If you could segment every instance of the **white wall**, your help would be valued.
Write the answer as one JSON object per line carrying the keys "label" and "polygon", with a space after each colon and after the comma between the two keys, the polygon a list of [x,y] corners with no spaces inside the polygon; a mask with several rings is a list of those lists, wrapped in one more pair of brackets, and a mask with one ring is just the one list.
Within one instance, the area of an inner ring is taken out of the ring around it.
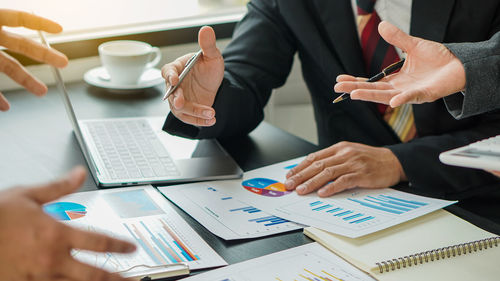
{"label": "white wall", "polygon": [[[312,107],[308,91],[303,81],[300,66],[300,61],[296,57],[292,72],[284,86],[276,90],[265,110],[265,120],[274,125],[313,143],[317,144],[316,124],[314,120]],[[98,57],[87,58],[71,60],[68,66],[62,70],[62,74],[66,82],[81,81],[84,74],[87,70],[100,65],[100,61]],[[160,66],[186,53],[196,51],[198,48],[197,44],[184,44],[180,45],[172,46],[162,48],[162,60],[159,65]],[[27,69],[37,77],[49,85],[54,83],[52,75],[49,68],[44,65],[27,66]],[[10,90],[19,88],[19,86],[6,77],[3,73],[0,73],[0,91]],[[218,40],[219,49],[223,49],[230,40]]]}

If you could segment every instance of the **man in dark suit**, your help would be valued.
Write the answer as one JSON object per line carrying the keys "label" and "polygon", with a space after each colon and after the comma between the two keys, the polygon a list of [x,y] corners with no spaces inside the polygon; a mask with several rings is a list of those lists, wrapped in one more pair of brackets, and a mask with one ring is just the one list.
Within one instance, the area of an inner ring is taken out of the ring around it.
{"label": "man in dark suit", "polygon": [[[500,133],[500,114],[494,112],[458,121],[450,116],[442,101],[412,106],[416,136],[410,141],[404,143],[383,118],[377,104],[358,101],[350,101],[332,105],[334,80],[341,72],[363,77],[370,76],[372,63],[361,46],[367,42],[358,35],[353,6],[357,1],[359,11],[372,12],[374,1],[324,0],[254,0],[249,3],[247,14],[237,27],[230,45],[225,50],[223,59],[215,46],[215,36],[210,28],[202,28],[198,37],[204,55],[170,99],[171,110],[163,128],[170,133],[195,138],[225,137],[246,134],[256,127],[263,118],[263,109],[273,89],[284,84],[290,71],[294,56],[297,52],[302,62],[303,75],[311,94],[318,130],[319,145],[326,148],[310,155],[287,175],[286,187],[303,194],[318,190],[319,196],[327,196],[352,187],[378,188],[391,186],[403,181],[409,181],[410,190],[438,197],[469,200],[498,189],[500,180],[482,171],[465,169],[442,165],[437,158],[440,152]],[[389,20],[391,15],[404,15],[394,21],[407,26],[410,34],[437,42],[485,41],[500,29],[500,3],[496,0],[475,1],[465,0],[428,0],[404,1],[396,5],[380,0],[375,7],[382,20]],[[178,84],[178,75],[191,55],[187,55],[162,68],[168,86]]]}

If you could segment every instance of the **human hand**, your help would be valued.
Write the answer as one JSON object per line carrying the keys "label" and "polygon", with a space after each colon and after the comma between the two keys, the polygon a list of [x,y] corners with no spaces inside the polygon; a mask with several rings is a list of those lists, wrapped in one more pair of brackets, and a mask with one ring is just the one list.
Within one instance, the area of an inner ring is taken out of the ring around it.
{"label": "human hand", "polygon": [[289,190],[296,190],[298,194],[303,195],[318,190],[318,196],[325,197],[356,187],[367,188],[383,188],[392,186],[401,181],[406,180],[406,176],[398,159],[388,148],[374,147],[356,143],[345,142],[341,142],[327,148],[308,155],[305,160],[289,171],[286,176],[285,187]]}
{"label": "human hand", "polygon": [[349,92],[351,98],[388,104],[392,107],[397,107],[406,103],[418,103],[431,102],[454,93],[464,90],[466,79],[464,67],[460,61],[442,44],[407,35],[389,22],[381,22],[378,27],[380,35],[389,43],[401,49],[407,53],[406,61],[400,71],[386,77],[378,82],[370,83],[364,78],[358,78],[347,75],[338,75],[337,82],[334,88],[336,92]]}
{"label": "human hand", "polygon": [[[56,67],[63,67],[67,65],[68,61],[67,57],[63,54],[53,49],[50,49],[34,41],[10,32],[5,31],[1,26],[18,27],[24,27],[35,30],[41,30],[52,33],[58,33],[62,31],[62,27],[58,24],[52,21],[26,12],[4,9],[0,9],[0,45],[14,52],[22,54],[41,62],[50,64]],[[4,52],[0,50],[0,72],[3,72],[13,80],[37,96],[43,96],[47,91],[47,87],[39,80],[33,76],[16,60]],[[6,111],[11,107],[6,99],[0,91],[0,111]]]}
{"label": "human hand", "polygon": [[[203,53],[197,62],[173,94],[168,99],[171,111],[178,119],[188,124],[199,126],[211,126],[215,124],[215,111],[212,107],[218,90],[222,82],[224,71],[224,63],[223,58],[219,50],[216,46],[216,39],[214,30],[210,27],[206,26],[200,29],[198,36],[198,40]],[[186,64],[193,54],[187,54],[166,65],[162,69],[162,75],[165,79],[167,88],[171,85],[176,85],[179,81],[179,76]]]}
{"label": "human hand", "polygon": [[130,243],[118,240],[99,234],[75,229],[57,221],[42,211],[42,205],[77,190],[85,180],[85,170],[80,167],[74,169],[66,178],[52,183],[35,187],[10,189],[0,192],[0,279],[5,281],[44,280],[58,280],[62,281],[79,280],[84,281],[93,280],[112,281],[126,280],[119,275],[110,273],[75,260],[71,254],[71,249],[77,249],[101,252],[114,252],[127,253],[135,250],[135,246]]}

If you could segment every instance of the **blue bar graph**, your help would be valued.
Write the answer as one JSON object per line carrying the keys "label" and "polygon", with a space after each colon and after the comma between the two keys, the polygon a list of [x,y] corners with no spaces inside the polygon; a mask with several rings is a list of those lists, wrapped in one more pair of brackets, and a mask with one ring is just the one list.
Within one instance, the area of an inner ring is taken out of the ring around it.
{"label": "blue bar graph", "polygon": [[324,205],[317,207],[313,209],[314,211],[318,211],[326,209],[331,207],[334,205],[327,204],[325,205]]}
{"label": "blue bar graph", "polygon": [[382,195],[379,196],[383,197],[399,201],[407,203],[416,204],[414,205],[425,206],[429,204],[427,203],[415,201],[411,201],[398,198],[390,196]]}
{"label": "blue bar graph", "polygon": [[336,207],[338,208],[334,208],[326,211],[328,213],[332,213],[337,212],[343,210],[342,208]]}
{"label": "blue bar graph", "polygon": [[349,210],[347,211],[346,211],[333,215],[336,216],[340,216],[338,217],[346,215],[353,213],[353,211]]}
{"label": "blue bar graph", "polygon": [[243,207],[229,210],[230,212],[234,212],[241,211],[249,213],[256,213],[261,212],[261,210],[253,207],[251,206],[247,206],[249,207]]}
{"label": "blue bar graph", "polygon": [[334,206],[333,204],[328,204],[322,201],[316,201],[309,203],[309,205],[313,211],[319,212],[323,212],[331,215],[351,224],[357,224],[371,220],[376,218],[373,216],[368,216],[358,211],[346,209],[341,207]]}
{"label": "blue bar graph", "polygon": [[384,211],[395,214],[401,214],[405,212],[403,212],[387,208],[385,208],[372,204],[366,203],[362,201],[355,199],[353,199],[349,198],[348,200],[361,204],[363,206],[368,207],[379,210]]}
{"label": "blue bar graph", "polygon": [[264,223],[265,226],[270,226],[289,222],[288,220],[284,219],[274,216],[266,216],[268,217],[264,217],[248,220],[249,222]]}
{"label": "blue bar graph", "polygon": [[377,196],[367,196],[361,199],[357,199],[349,198],[350,201],[355,202],[363,206],[382,211],[394,214],[402,214],[419,208],[428,205],[428,203],[402,199],[396,197],[384,195],[379,195]]}
{"label": "blue bar graph", "polygon": [[345,217],[344,216],[343,220],[349,220],[363,216],[363,214],[359,213],[351,216]]}
{"label": "blue bar graph", "polygon": [[309,204],[311,206],[315,206],[322,203],[321,201],[316,201]]}
{"label": "blue bar graph", "polygon": [[350,222],[350,224],[356,224],[364,222],[375,218],[376,217],[370,216],[357,220]]}

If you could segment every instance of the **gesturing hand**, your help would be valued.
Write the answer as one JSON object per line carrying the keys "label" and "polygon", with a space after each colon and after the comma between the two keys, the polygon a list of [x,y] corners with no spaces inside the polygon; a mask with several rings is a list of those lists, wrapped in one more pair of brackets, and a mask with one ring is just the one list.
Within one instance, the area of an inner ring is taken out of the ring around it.
{"label": "gesturing hand", "polygon": [[[47,19],[24,12],[4,9],[0,9],[0,46],[3,46],[12,51],[18,53],[23,54],[38,61],[50,64],[56,67],[63,67],[67,65],[68,61],[67,57],[63,54],[55,50],[46,48],[46,47],[36,42],[15,34],[3,30],[1,26],[18,27],[24,27],[36,30],[41,30],[52,33],[57,33],[62,31],[62,27],[58,24]],[[47,87],[39,80],[33,76],[16,60],[4,52],[0,50],[0,72],[4,73],[17,83],[36,95],[41,96],[47,92]],[[4,96],[0,92],[0,111],[6,111],[11,107]]]}
{"label": "gesturing hand", "polygon": [[4,281],[45,280],[65,280],[98,281],[125,280],[121,276],[101,270],[75,260],[71,255],[71,249],[79,249],[100,252],[116,252],[127,253],[135,250],[135,245],[98,234],[75,229],[57,221],[43,212],[42,205],[74,191],[80,187],[85,177],[85,172],[83,168],[76,168],[65,179],[45,185],[36,187],[11,189],[0,192],[0,279]]}
{"label": "gesturing hand", "polygon": [[302,195],[318,190],[318,195],[324,197],[332,195],[343,191],[347,189],[358,187],[367,188],[383,188],[392,186],[403,180],[407,180],[399,161],[393,153],[389,149],[385,148],[373,147],[357,143],[341,142],[327,148],[308,155],[305,160],[289,171],[286,177],[285,185],[288,190],[296,189],[297,193]]}
{"label": "gesturing hand", "polygon": [[378,27],[380,35],[389,43],[401,49],[407,53],[406,61],[400,71],[374,83],[367,83],[365,78],[357,78],[347,75],[341,75],[337,77],[337,83],[334,88],[336,92],[349,92],[351,98],[388,104],[392,107],[396,107],[406,103],[418,103],[431,102],[460,91],[464,89],[466,80],[464,67],[460,61],[442,44],[407,35],[389,22],[381,22]]}
{"label": "gesturing hand", "polygon": [[[216,46],[216,39],[214,31],[211,27],[204,26],[200,29],[198,38],[203,54],[173,94],[168,99],[171,111],[177,118],[185,123],[197,126],[211,126],[215,124],[215,111],[212,107],[215,97],[223,79],[224,71],[224,63],[222,55]],[[171,85],[176,85],[179,81],[179,76],[188,60],[194,54],[188,54],[177,59],[173,62],[165,65],[162,69],[162,75],[165,79],[167,88]]]}

